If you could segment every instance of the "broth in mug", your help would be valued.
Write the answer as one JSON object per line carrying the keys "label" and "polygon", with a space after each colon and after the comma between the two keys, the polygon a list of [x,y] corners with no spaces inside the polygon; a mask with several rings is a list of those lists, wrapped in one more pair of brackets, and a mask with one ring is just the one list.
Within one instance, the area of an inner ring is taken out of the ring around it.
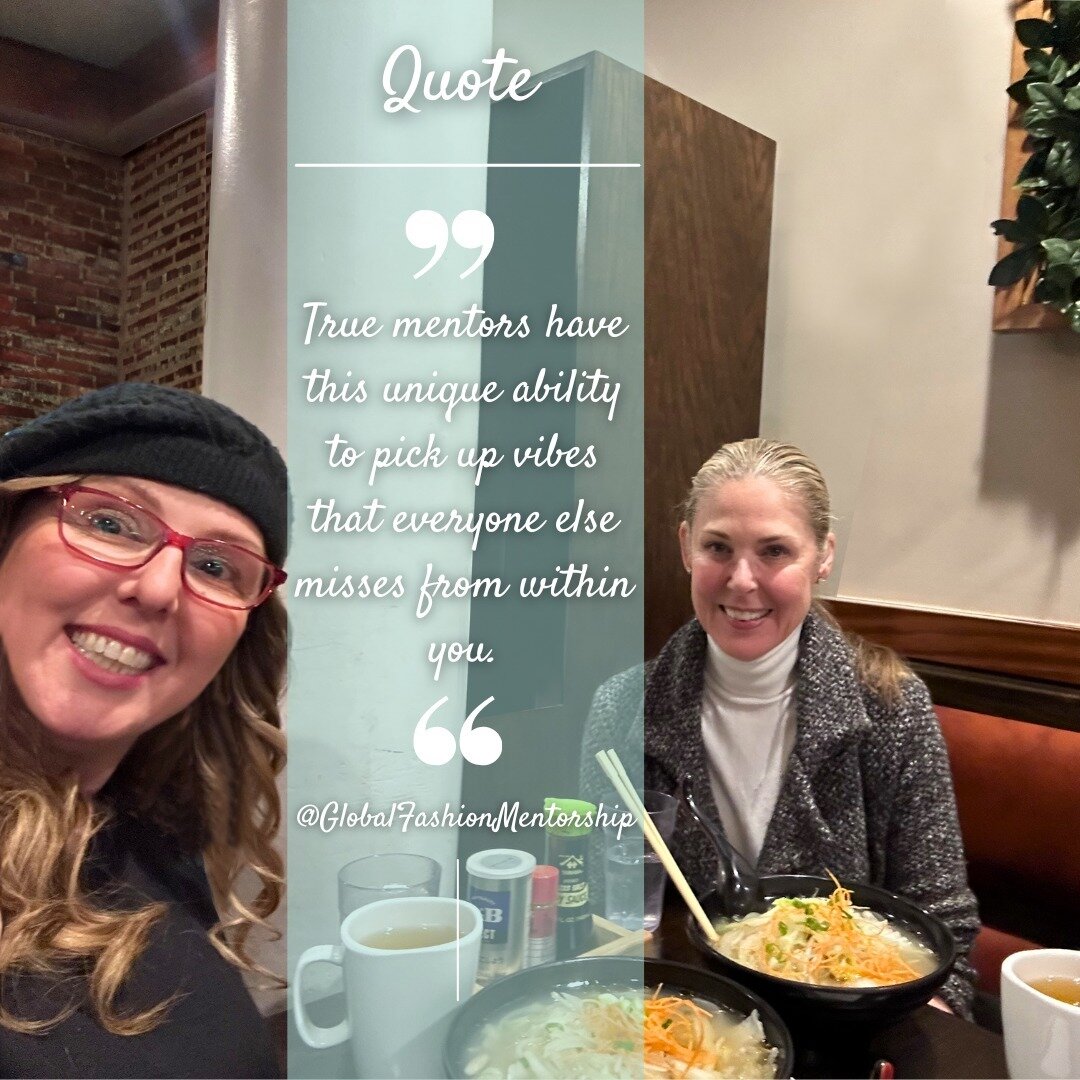
{"label": "broth in mug", "polygon": [[1058,1001],[1074,1006],[1080,1007],[1080,978],[1075,978],[1064,976],[1057,976],[1026,980],[1031,987],[1041,993]]}
{"label": "broth in mug", "polygon": [[401,950],[422,948],[446,944],[456,940],[459,935],[454,925],[421,925],[412,927],[387,927],[358,939],[359,943],[370,948],[389,950]]}

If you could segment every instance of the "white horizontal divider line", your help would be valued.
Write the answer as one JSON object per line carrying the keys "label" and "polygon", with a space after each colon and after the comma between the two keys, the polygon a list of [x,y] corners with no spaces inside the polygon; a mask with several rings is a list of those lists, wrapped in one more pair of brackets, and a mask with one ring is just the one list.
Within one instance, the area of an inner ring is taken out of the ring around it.
{"label": "white horizontal divider line", "polygon": [[294,162],[294,167],[304,169],[426,169],[430,168],[451,169],[527,169],[532,168],[543,169],[562,168],[567,169],[624,168],[641,168],[641,163],[501,163],[330,163]]}

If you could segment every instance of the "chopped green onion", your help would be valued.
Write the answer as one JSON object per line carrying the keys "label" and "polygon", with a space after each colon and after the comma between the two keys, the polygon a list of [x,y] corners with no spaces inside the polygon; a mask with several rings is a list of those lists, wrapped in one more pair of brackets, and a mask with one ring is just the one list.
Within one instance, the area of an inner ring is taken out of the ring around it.
{"label": "chopped green onion", "polygon": [[822,932],[827,931],[829,927],[828,923],[823,922],[809,915],[805,920],[804,925],[809,929],[813,931]]}
{"label": "chopped green onion", "polygon": [[669,1019],[664,1020],[661,1026],[664,1030],[670,1027],[673,1021],[670,1017]]}
{"label": "chopped green onion", "polygon": [[786,923],[780,921],[779,926],[779,930],[781,935],[786,935],[789,929]]}

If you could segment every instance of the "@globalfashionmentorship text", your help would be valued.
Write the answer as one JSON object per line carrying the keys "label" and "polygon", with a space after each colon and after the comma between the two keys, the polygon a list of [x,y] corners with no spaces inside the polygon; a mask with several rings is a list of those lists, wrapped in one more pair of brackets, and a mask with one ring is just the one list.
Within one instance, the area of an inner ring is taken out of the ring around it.
{"label": "@globalfashionmentorship text", "polygon": [[463,803],[455,807],[448,802],[435,809],[419,809],[413,800],[396,801],[384,808],[372,808],[370,804],[354,805],[346,801],[330,800],[321,804],[309,803],[299,807],[295,820],[301,828],[316,828],[326,833],[342,829],[398,829],[404,834],[413,829],[486,828],[495,833],[507,831],[512,833],[531,828],[598,828],[613,827],[621,838],[622,830],[633,826],[635,818],[630,811],[599,804],[595,812],[583,814],[573,811],[563,811],[552,805],[542,810],[522,809],[520,802],[502,803],[496,811],[469,811]]}

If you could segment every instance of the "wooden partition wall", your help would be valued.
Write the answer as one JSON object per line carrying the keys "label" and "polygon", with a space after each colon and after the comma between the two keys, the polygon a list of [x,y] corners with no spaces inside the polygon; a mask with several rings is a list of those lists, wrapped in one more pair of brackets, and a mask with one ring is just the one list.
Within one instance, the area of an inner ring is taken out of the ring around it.
{"label": "wooden partition wall", "polygon": [[691,616],[688,582],[676,549],[677,507],[699,465],[724,442],[757,435],[759,428],[775,149],[774,141],[651,79],[646,79],[645,110],[645,656],[654,656],[674,630]]}
{"label": "wooden partition wall", "polygon": [[[517,669],[528,674],[496,688],[480,664],[469,671],[469,708],[494,695],[505,711],[495,717],[504,739],[503,762],[521,762],[519,770],[464,766],[463,797],[470,807],[489,807],[504,801],[538,806],[545,795],[576,790],[582,730],[600,671],[605,678],[637,662],[643,635],[650,656],[690,614],[688,584],[677,554],[674,508],[699,463],[724,441],[758,433],[775,145],[769,139],[602,55],[594,52],[541,74],[546,90],[526,105],[497,103],[491,113],[490,161],[638,161],[644,138],[644,223],[639,210],[642,175],[637,170],[597,169],[584,176],[570,170],[514,176],[495,170],[488,179],[488,210],[501,235],[485,266],[484,308],[493,311],[519,310],[522,295],[585,313],[620,312],[628,296],[645,296],[644,399],[628,392],[621,408],[644,410],[645,627],[636,619],[615,620],[598,604],[550,608],[548,625],[538,626],[544,610],[533,604],[526,615],[547,649]],[[506,380],[515,363],[544,363],[555,371],[580,362],[573,346],[533,341],[527,355],[489,339],[483,346],[481,371]],[[580,409],[567,417],[567,438],[585,444],[602,440],[610,457],[634,461],[643,448],[634,425],[624,422],[618,446],[604,418]],[[474,640],[499,641],[502,653],[527,638],[526,619],[476,600],[471,608]],[[617,340],[601,355],[601,342],[590,345],[589,360],[634,387],[638,348]],[[487,407],[481,412],[479,442],[492,447],[522,441],[521,417]],[[582,470],[568,478],[562,504],[607,505],[609,480]],[[639,557],[639,523],[626,514],[625,527],[609,537],[603,561],[632,567]],[[595,561],[588,537],[554,537],[565,549],[542,552],[542,564]],[[501,573],[504,561],[518,556],[488,539],[474,557],[474,574]],[[461,856],[491,844],[490,833],[461,831]],[[478,499],[499,497],[497,473],[479,492]],[[646,266],[624,255],[642,241]],[[531,253],[527,268],[518,253]]]}

